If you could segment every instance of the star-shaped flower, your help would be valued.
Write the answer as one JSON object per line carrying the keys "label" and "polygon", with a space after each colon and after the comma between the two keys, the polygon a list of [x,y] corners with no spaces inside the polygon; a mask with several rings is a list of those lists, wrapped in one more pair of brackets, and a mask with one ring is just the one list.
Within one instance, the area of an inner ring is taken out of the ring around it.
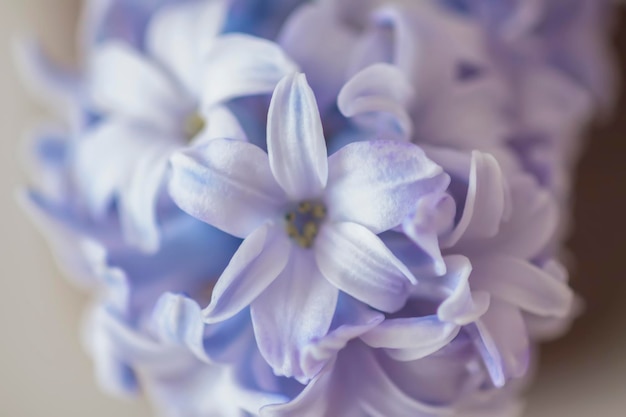
{"label": "star-shaped flower", "polygon": [[447,187],[449,178],[439,166],[430,161],[419,147],[406,142],[378,140],[354,143],[328,157],[317,103],[304,75],[294,74],[283,79],[275,90],[269,110],[267,134],[268,154],[256,146],[240,140],[216,139],[174,155],[170,193],[175,202],[188,213],[228,233],[245,239],[214,289],[212,301],[204,313],[208,323],[229,319],[250,304],[259,349],[278,374],[308,380],[320,369],[310,369],[305,358],[307,345],[326,334],[331,326],[340,290],[379,310],[393,312],[403,307],[409,292],[407,287],[417,279],[391,252],[376,235],[399,225],[423,195]]}

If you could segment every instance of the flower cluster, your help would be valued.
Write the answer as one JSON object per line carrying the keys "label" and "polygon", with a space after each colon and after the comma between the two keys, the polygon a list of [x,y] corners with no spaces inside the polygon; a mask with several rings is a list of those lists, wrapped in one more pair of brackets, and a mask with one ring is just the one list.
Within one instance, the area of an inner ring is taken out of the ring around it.
{"label": "flower cluster", "polygon": [[20,200],[46,234],[63,270],[96,298],[83,330],[100,385],[118,395],[147,394],[161,413],[172,416],[354,417],[517,416],[520,411],[519,396],[530,376],[536,343],[564,331],[577,310],[565,268],[556,260],[566,216],[569,182],[580,144],[580,133],[597,109],[611,105],[611,70],[603,39],[608,0],[111,0],[86,2],[81,35],[82,70],[71,74],[53,65],[32,41],[20,47],[20,61],[31,83],[48,96],[64,122],[62,127],[40,129],[31,145],[32,186],[23,192]]}

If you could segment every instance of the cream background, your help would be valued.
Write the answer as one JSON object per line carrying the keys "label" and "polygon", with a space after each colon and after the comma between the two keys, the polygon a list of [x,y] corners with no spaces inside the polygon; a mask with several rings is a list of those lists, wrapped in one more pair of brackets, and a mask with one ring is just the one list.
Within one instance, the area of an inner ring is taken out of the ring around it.
{"label": "cream background", "polygon": [[[91,364],[80,346],[78,329],[86,299],[65,281],[52,261],[44,241],[14,203],[14,189],[26,181],[20,162],[18,149],[24,131],[45,118],[43,109],[25,93],[12,64],[10,41],[12,35],[30,31],[38,36],[55,58],[67,63],[72,62],[71,48],[78,0],[0,0],[0,183],[0,417],[111,417],[146,417],[150,415],[146,404],[108,398],[98,390],[92,376]],[[577,332],[577,338],[568,340],[569,351],[552,350],[530,397],[527,417],[625,417],[626,411],[626,320],[616,320],[626,317],[622,305],[616,304],[611,314],[606,315],[614,320],[604,327],[596,326],[587,333]]]}

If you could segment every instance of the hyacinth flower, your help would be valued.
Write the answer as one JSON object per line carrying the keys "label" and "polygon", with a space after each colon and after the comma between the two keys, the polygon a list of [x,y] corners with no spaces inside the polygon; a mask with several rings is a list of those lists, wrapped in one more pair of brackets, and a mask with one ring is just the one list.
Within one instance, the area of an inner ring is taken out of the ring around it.
{"label": "hyacinth flower", "polygon": [[424,195],[434,190],[446,188],[448,178],[439,167],[428,160],[419,148],[411,144],[395,141],[360,142],[344,148],[328,158],[319,115],[313,93],[301,74],[285,77],[275,90],[269,112],[267,134],[268,154],[251,144],[239,140],[215,139],[174,156],[170,193],[175,202],[186,212],[228,233],[245,239],[215,287],[211,304],[205,310],[206,321],[216,322],[229,318],[249,305],[260,351],[278,374],[305,380],[315,375],[318,369],[308,369],[303,350],[313,339],[326,335],[331,323],[340,290],[380,310],[392,312],[400,309],[406,300],[408,286],[416,279],[391,253],[376,235],[399,225],[413,205]]}
{"label": "hyacinth flower", "polygon": [[[167,168],[169,156],[192,140],[200,142],[213,136],[241,137],[239,132],[225,129],[238,129],[230,112],[218,104],[233,97],[271,91],[284,72],[294,68],[271,43],[260,39],[248,40],[246,50],[237,47],[244,35],[230,35],[217,39],[221,25],[211,7],[198,8],[202,3],[190,3],[168,8],[154,17],[148,29],[147,54],[142,54],[123,43],[111,42],[102,44],[93,53],[89,90],[97,107],[104,115],[103,121],[85,134],[76,146],[76,180],[94,217],[102,216],[114,199],[118,202],[120,217],[128,241],[147,252],[158,250],[159,239],[156,213]],[[108,169],[111,165],[118,167],[114,173]],[[228,84],[222,81],[228,76]]]}

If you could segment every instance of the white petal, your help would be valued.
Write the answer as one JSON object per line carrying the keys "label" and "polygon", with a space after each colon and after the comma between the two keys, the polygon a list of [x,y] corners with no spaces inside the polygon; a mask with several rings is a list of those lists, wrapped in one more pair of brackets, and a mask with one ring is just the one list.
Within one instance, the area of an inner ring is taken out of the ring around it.
{"label": "white petal", "polygon": [[267,291],[268,287],[285,268],[292,252],[292,245],[281,227],[266,223],[245,239],[214,287],[211,304],[204,311],[205,321],[211,323],[220,322],[232,317],[240,311],[250,305],[263,291]]}
{"label": "white petal", "polygon": [[324,138],[322,124],[314,95],[303,74],[294,74],[284,78],[277,86],[271,101],[268,118],[267,135],[267,141],[270,164],[274,176],[289,197],[297,201],[308,198],[319,197],[326,185],[328,177],[328,165],[326,144]]}
{"label": "white petal", "polygon": [[336,221],[348,221],[358,223],[377,233],[381,233],[399,225],[414,209],[419,199],[428,193],[435,191],[444,191],[450,180],[440,167],[427,158],[421,148],[409,143],[377,140],[349,144],[329,158],[329,182],[326,192],[326,201],[330,218]]}
{"label": "white petal", "polygon": [[172,158],[172,175],[169,188],[170,194],[179,207],[188,213],[228,233],[238,237],[246,237],[266,221],[275,219],[283,213],[284,195],[272,176],[266,154],[259,148],[244,141],[225,139],[215,139],[201,144],[185,152],[176,153]]}
{"label": "white petal", "polygon": [[317,263],[324,276],[339,289],[359,300],[377,309],[387,312],[393,312],[398,310],[404,305],[409,294],[408,288],[411,282],[415,282],[415,278],[411,273],[391,252],[377,236],[364,227],[354,223],[337,223],[324,225],[321,230],[314,247]]}
{"label": "white petal", "polygon": [[308,346],[328,334],[335,311],[339,291],[324,278],[316,266],[313,251],[294,247],[288,265],[280,275],[254,302],[251,307],[251,312],[257,343],[262,354],[277,375],[295,378],[304,383],[314,377],[320,368],[305,369],[305,360]]}
{"label": "white petal", "polygon": [[159,247],[160,240],[157,213],[158,198],[164,182],[170,156],[177,147],[174,143],[162,142],[160,146],[153,146],[147,149],[135,163],[132,175],[126,180],[120,196],[120,218],[125,237],[129,243],[141,249],[147,253],[155,253]]}
{"label": "white petal", "polygon": [[144,122],[171,132],[180,131],[180,120],[194,107],[193,103],[159,67],[151,63],[138,53],[122,43],[110,42],[97,49],[90,64],[90,93],[95,103],[101,110]]}
{"label": "white petal", "polygon": [[[145,157],[149,160],[168,154],[175,148],[177,143],[176,138],[141,126],[115,120],[100,125],[89,132],[78,144],[76,150],[74,172],[74,178],[82,195],[86,197],[86,202],[91,213],[96,217],[101,217],[105,215],[111,203],[124,189],[129,187],[129,181],[142,181],[148,178],[133,179],[136,171],[143,171],[147,174],[155,174],[153,180],[160,176],[158,166],[155,172],[150,172],[153,167],[145,166],[149,161],[140,162]],[[141,194],[138,199],[146,199],[142,203],[150,206],[155,204],[156,191],[153,186],[145,195],[140,185],[136,191]],[[142,165],[137,167],[138,162]]]}

